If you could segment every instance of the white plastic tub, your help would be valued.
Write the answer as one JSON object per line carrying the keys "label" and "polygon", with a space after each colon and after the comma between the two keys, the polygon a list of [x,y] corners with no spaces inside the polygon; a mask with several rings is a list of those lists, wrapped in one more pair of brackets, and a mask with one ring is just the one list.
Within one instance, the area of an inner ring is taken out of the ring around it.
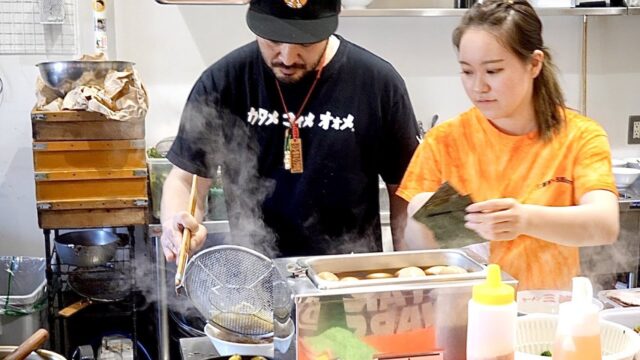
{"label": "white plastic tub", "polygon": [[[538,355],[547,350],[552,351],[558,317],[554,315],[535,314],[521,317],[518,318],[516,332],[516,359],[548,360],[551,358]],[[633,360],[635,355],[640,351],[640,336],[627,327],[608,320],[602,320],[600,324],[601,338],[601,343],[603,354],[603,360]]]}
{"label": "white plastic tub", "polygon": [[[600,313],[601,319],[613,322],[619,324],[628,328],[633,329],[640,325],[640,307],[627,307],[625,308],[616,308],[604,310]],[[640,360],[640,354],[637,353],[635,356],[635,360]]]}
{"label": "white plastic tub", "polygon": [[601,311],[600,315],[601,319],[609,321],[614,322],[632,329],[640,325],[640,307],[628,307],[624,308],[614,308]]}
{"label": "white plastic tub", "polygon": [[18,345],[31,335],[39,328],[43,327],[45,323],[46,294],[45,263],[45,258],[0,256],[0,345]]}

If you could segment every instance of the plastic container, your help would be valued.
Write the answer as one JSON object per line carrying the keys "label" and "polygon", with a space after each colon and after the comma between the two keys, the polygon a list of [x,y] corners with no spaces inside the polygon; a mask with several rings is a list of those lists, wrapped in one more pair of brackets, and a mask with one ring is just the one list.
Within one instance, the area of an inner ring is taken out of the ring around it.
{"label": "plastic container", "polygon": [[18,345],[45,324],[46,293],[45,258],[1,256],[0,261],[0,345]]}
{"label": "plastic container", "polygon": [[599,308],[592,303],[593,293],[592,285],[588,278],[584,277],[574,277],[572,285],[572,298],[570,302],[561,303],[559,311],[559,318],[552,352],[554,360],[598,360],[602,359],[599,318]]}
{"label": "plastic container", "polygon": [[160,219],[160,207],[162,196],[162,189],[165,180],[173,166],[171,162],[165,158],[148,158],[147,161],[149,169],[150,188],[151,192],[152,214],[156,219]]}
{"label": "plastic container", "polygon": [[[173,166],[171,162],[165,158],[148,158],[149,175],[151,192],[152,214],[155,219],[160,219],[161,213],[161,203],[163,186],[166,179]],[[222,188],[222,174],[219,166],[213,181],[212,186],[209,190],[205,207],[206,212],[205,220],[227,220],[227,213],[223,189]]]}
{"label": "plastic container", "polygon": [[208,196],[207,205],[208,203],[207,212],[207,220],[218,221],[227,219],[227,212],[223,188],[223,183],[222,170],[220,166],[217,166],[216,174],[212,182],[211,188],[209,189]]}
{"label": "plastic container", "polygon": [[[517,319],[516,342],[516,360],[548,360],[552,358],[540,356],[543,351],[552,351],[553,344],[558,321],[558,315],[542,314],[536,314],[532,315],[522,316]],[[606,320],[601,320],[600,325],[600,340],[602,347],[602,360],[633,360],[635,355],[640,349],[640,336],[625,326]]]}
{"label": "plastic container", "polygon": [[514,288],[501,282],[500,266],[491,263],[487,269],[487,278],[484,283],[473,286],[472,297],[468,305],[467,350],[467,360],[509,360],[514,359],[515,347],[515,334],[517,314],[517,308]]}
{"label": "plastic container", "polygon": [[633,329],[640,327],[640,307],[629,307],[627,308],[614,308],[601,311],[600,318],[603,320],[611,321],[616,323],[627,327]]}
{"label": "plastic container", "polygon": [[[570,301],[572,297],[571,291],[557,290],[526,290],[517,292],[518,313],[524,315],[539,313],[552,314],[557,314],[559,310],[559,304]],[[604,304],[596,298],[592,298],[592,303],[597,306],[600,311],[604,308]]]}

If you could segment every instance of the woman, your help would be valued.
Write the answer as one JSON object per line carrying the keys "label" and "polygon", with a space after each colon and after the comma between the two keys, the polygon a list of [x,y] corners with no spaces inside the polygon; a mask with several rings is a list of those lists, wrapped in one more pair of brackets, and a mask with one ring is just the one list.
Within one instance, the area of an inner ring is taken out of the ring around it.
{"label": "woman", "polygon": [[[525,0],[487,0],[469,10],[453,33],[453,42],[457,50],[463,86],[474,107],[431,130],[414,155],[397,194],[410,201],[409,213],[413,214],[445,180],[461,192],[470,194],[475,203],[466,208],[465,226],[490,241],[490,261],[501,265],[504,270],[519,280],[519,289],[570,288],[571,278],[579,273],[579,247],[614,243],[619,232],[617,192],[611,171],[610,151],[606,133],[596,122],[566,107],[549,52],[543,43],[541,22],[534,10]],[[415,248],[428,246],[430,233],[425,226],[412,219],[406,228],[407,246]]]}

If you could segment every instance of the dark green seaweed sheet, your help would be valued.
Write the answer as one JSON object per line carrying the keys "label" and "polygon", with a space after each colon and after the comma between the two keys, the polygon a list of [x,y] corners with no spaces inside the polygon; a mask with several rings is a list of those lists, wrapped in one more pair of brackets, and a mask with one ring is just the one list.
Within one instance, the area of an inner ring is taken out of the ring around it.
{"label": "dark green seaweed sheet", "polygon": [[427,226],[434,234],[441,248],[459,248],[468,245],[486,241],[475,232],[464,227],[465,208],[469,205],[473,203],[469,195],[462,195],[452,186],[445,181],[434,194],[412,217]]}

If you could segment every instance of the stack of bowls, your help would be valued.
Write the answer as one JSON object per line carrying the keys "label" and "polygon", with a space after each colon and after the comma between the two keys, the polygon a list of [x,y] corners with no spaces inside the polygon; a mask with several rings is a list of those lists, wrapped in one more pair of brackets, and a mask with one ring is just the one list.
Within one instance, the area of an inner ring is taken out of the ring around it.
{"label": "stack of bowls", "polygon": [[640,169],[640,158],[626,158],[623,160],[628,168]]}
{"label": "stack of bowls", "polygon": [[616,185],[618,189],[625,189],[635,182],[640,174],[640,169],[636,168],[620,167],[615,167],[612,169],[614,176]]}
{"label": "stack of bowls", "polygon": [[612,167],[627,167],[627,160],[623,159],[619,159],[613,158],[612,161]]}
{"label": "stack of bowls", "polygon": [[614,175],[616,186],[618,189],[623,190],[627,188],[631,185],[637,180],[640,175],[640,158],[633,158],[617,159],[613,158],[612,161],[612,171]]}

